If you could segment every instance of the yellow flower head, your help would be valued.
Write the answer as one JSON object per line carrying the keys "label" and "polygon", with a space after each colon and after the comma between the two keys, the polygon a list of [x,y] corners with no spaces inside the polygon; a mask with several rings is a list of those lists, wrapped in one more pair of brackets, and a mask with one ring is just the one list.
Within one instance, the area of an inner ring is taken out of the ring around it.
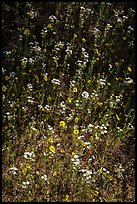
{"label": "yellow flower head", "polygon": [[32,167],[28,164],[26,164],[26,168],[29,169]]}
{"label": "yellow flower head", "polygon": [[48,140],[49,142],[53,143],[53,138],[50,137]]}
{"label": "yellow flower head", "polygon": [[77,93],[75,92],[77,92],[77,88],[75,86],[73,89],[73,92]]}
{"label": "yellow flower head", "polygon": [[70,97],[68,97],[67,100],[68,103],[71,103],[72,101]]}
{"label": "yellow flower head", "polygon": [[100,106],[102,106],[104,104],[101,102],[96,103]]}
{"label": "yellow flower head", "polygon": [[43,79],[44,77],[44,81],[48,81],[47,75],[44,75]]}
{"label": "yellow flower head", "polygon": [[73,133],[76,135],[80,134],[79,133],[79,130],[78,129],[74,129]]}
{"label": "yellow flower head", "polygon": [[5,77],[6,82],[9,78],[8,76],[5,76]]}
{"label": "yellow flower head", "polygon": [[22,172],[24,176],[25,176],[27,172],[27,168],[24,168]]}
{"label": "yellow flower head", "polygon": [[50,29],[52,28],[52,25],[50,24],[49,23],[47,27]]}
{"label": "yellow flower head", "polygon": [[51,152],[55,153],[55,147],[54,146],[50,146],[50,148],[49,148]]}
{"label": "yellow flower head", "polygon": [[65,121],[60,121],[60,125],[58,126],[62,127],[65,127],[66,123],[65,125]]}
{"label": "yellow flower head", "polygon": [[77,38],[77,34],[74,34],[74,38]]}
{"label": "yellow flower head", "polygon": [[88,80],[87,83],[91,83],[91,80]]}
{"label": "yellow flower head", "polygon": [[110,182],[113,178],[113,176],[111,174],[109,177]]}
{"label": "yellow flower head", "polygon": [[86,39],[84,38],[82,38],[82,42],[86,42]]}
{"label": "yellow flower head", "polygon": [[98,196],[99,192],[98,190],[95,190],[95,196]]}
{"label": "yellow flower head", "polygon": [[55,170],[53,173],[53,176],[56,176],[57,174],[57,172]]}
{"label": "yellow flower head", "polygon": [[66,195],[65,200],[66,201],[70,200],[69,199],[69,195]]}
{"label": "yellow flower head", "polygon": [[2,91],[5,92],[7,89],[7,87],[3,85],[2,87]]}
{"label": "yellow flower head", "polygon": [[79,118],[77,116],[75,119],[76,124],[79,120]]}
{"label": "yellow flower head", "polygon": [[132,71],[131,67],[128,67],[128,71],[131,72]]}

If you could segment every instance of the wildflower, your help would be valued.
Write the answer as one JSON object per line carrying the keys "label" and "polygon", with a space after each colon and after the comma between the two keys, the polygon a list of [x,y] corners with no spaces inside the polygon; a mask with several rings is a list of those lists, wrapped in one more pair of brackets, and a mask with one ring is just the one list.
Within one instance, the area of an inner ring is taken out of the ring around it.
{"label": "wildflower", "polygon": [[86,42],[86,39],[84,38],[82,38],[82,42]]}
{"label": "wildflower", "polygon": [[72,101],[70,97],[68,97],[67,100],[68,103],[71,103]]}
{"label": "wildflower", "polygon": [[51,152],[55,153],[55,147],[54,146],[50,146],[50,148],[49,148]]}
{"label": "wildflower", "polygon": [[49,23],[47,27],[50,29],[52,28],[52,25],[50,24]]}
{"label": "wildflower", "polygon": [[83,95],[81,96],[87,99],[89,97],[89,93],[85,91],[84,92],[83,91],[81,95]]}
{"label": "wildflower", "polygon": [[42,178],[40,179],[47,180],[47,175],[46,174],[40,177]]}
{"label": "wildflower", "polygon": [[109,175],[109,177],[110,182],[113,178],[112,174],[110,177]]}
{"label": "wildflower", "polygon": [[48,140],[49,142],[53,143],[53,138],[50,137]]}
{"label": "wildflower", "polygon": [[5,77],[6,82],[9,78],[8,76],[5,76]]}
{"label": "wildflower", "polygon": [[7,87],[3,85],[2,87],[2,91],[5,92],[7,89]]}
{"label": "wildflower", "polygon": [[52,79],[51,83],[55,84],[60,85],[60,81],[59,80],[54,78],[55,79]]}
{"label": "wildflower", "polygon": [[29,169],[32,167],[28,164],[26,164],[26,168]]}
{"label": "wildflower", "polygon": [[76,124],[79,120],[79,118],[77,116],[75,119]]}
{"label": "wildflower", "polygon": [[57,174],[57,172],[55,170],[53,173],[53,176],[56,176]]}
{"label": "wildflower", "polygon": [[65,200],[66,201],[70,200],[69,199],[69,195],[66,195]]}
{"label": "wildflower", "polygon": [[104,104],[101,102],[96,103],[100,106],[102,106]]}
{"label": "wildflower", "polygon": [[77,34],[74,34],[74,38],[77,38]]}
{"label": "wildflower", "polygon": [[33,159],[31,158],[36,156],[35,155],[33,151],[31,152],[25,152],[24,154],[24,158],[27,159]]}
{"label": "wildflower", "polygon": [[75,86],[73,89],[73,92],[77,92],[77,88]]}
{"label": "wildflower", "polygon": [[66,123],[65,125],[65,121],[60,121],[60,125],[58,126],[62,127],[65,127]]}
{"label": "wildflower", "polygon": [[115,186],[117,183],[116,178],[113,183],[114,183]]}
{"label": "wildflower", "polygon": [[126,85],[133,83],[133,79],[132,79],[129,77],[128,76],[125,80]]}
{"label": "wildflower", "polygon": [[115,65],[118,66],[120,64],[117,62],[115,62]]}
{"label": "wildflower", "polygon": [[25,176],[27,172],[27,168],[24,168],[22,172],[24,176]]}
{"label": "wildflower", "polygon": [[91,83],[91,80],[88,80],[87,83]]}
{"label": "wildflower", "polygon": [[16,171],[19,170],[17,168],[13,166],[13,167],[10,168],[10,169],[14,175],[15,173],[16,175]]}
{"label": "wildflower", "polygon": [[98,190],[95,190],[95,196],[98,196],[99,192]]}
{"label": "wildflower", "polygon": [[24,31],[24,34],[29,35],[30,35],[30,31],[27,27]]}
{"label": "wildflower", "polygon": [[73,133],[76,135],[80,134],[79,133],[79,130],[78,129],[74,129]]}
{"label": "wildflower", "polygon": [[28,181],[26,182],[22,182],[22,188],[26,188],[28,184],[29,186],[30,182]]}
{"label": "wildflower", "polygon": [[12,96],[15,96],[15,93],[12,93]]}

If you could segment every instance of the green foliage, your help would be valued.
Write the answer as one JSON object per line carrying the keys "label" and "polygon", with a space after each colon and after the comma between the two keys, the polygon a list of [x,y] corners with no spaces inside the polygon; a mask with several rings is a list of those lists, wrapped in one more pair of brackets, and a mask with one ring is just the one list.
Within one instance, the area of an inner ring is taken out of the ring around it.
{"label": "green foliage", "polygon": [[112,3],[100,2],[21,2],[7,3],[3,1],[2,20],[3,54],[2,73],[2,101],[3,119],[2,132],[3,136],[2,145],[2,157],[3,161],[2,168],[2,198],[4,202],[37,201],[97,202],[126,202],[135,200],[135,173],[134,169],[135,161],[135,126],[134,122],[135,116],[135,63],[134,42],[135,6],[133,2],[124,3],[110,2]]}

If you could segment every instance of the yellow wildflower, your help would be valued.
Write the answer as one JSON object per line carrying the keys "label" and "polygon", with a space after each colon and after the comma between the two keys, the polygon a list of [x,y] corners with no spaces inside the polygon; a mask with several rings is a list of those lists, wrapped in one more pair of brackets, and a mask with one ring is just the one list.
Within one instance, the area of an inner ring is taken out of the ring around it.
{"label": "yellow wildflower", "polygon": [[77,154],[74,152],[72,152],[72,155],[75,156]]}
{"label": "yellow wildflower", "polygon": [[113,176],[111,174],[109,177],[110,182],[113,178]]}
{"label": "yellow wildflower", "polygon": [[28,164],[26,164],[26,168],[29,169],[32,167]]}
{"label": "yellow wildflower", "polygon": [[77,38],[77,34],[74,34],[74,38]]}
{"label": "yellow wildflower", "polygon": [[73,92],[77,92],[77,88],[75,86],[73,89]]}
{"label": "yellow wildflower", "polygon": [[10,78],[7,76],[5,76],[5,80],[8,80]]}
{"label": "yellow wildflower", "polygon": [[80,134],[79,133],[79,130],[78,129],[74,129],[73,133],[76,135]]}
{"label": "yellow wildflower", "polygon": [[115,65],[118,66],[120,64],[117,62],[115,62]]}
{"label": "yellow wildflower", "polygon": [[116,185],[117,183],[116,178],[113,183]]}
{"label": "yellow wildflower", "polygon": [[104,104],[101,102],[96,103],[100,106],[102,106]]}
{"label": "yellow wildflower", "polygon": [[69,195],[66,195],[65,200],[66,201],[70,200],[69,199]]}
{"label": "yellow wildflower", "polygon": [[55,153],[55,147],[54,146],[50,146],[50,148],[49,148],[51,152]]}
{"label": "yellow wildflower", "polygon": [[7,87],[3,85],[2,87],[2,91],[5,92],[7,89]]}
{"label": "yellow wildflower", "polygon": [[50,137],[48,140],[49,142],[53,143],[53,138]]}
{"label": "yellow wildflower", "polygon": [[50,24],[49,23],[47,27],[50,29],[52,28],[52,25]]}
{"label": "yellow wildflower", "polygon": [[53,176],[56,176],[57,174],[57,172],[55,170],[53,173]]}
{"label": "yellow wildflower", "polygon": [[30,31],[27,27],[24,31],[24,34],[29,35],[30,35]]}
{"label": "yellow wildflower", "polygon": [[44,112],[45,110],[43,106],[41,110]]}
{"label": "yellow wildflower", "polygon": [[65,121],[60,121],[60,125],[58,126],[62,127],[65,127],[66,123],[65,125]]}
{"label": "yellow wildflower", "polygon": [[131,72],[132,71],[131,67],[128,67],[128,71]]}
{"label": "yellow wildflower", "polygon": [[25,176],[27,172],[27,168],[24,168],[22,172],[24,176]]}
{"label": "yellow wildflower", "polygon": [[95,196],[98,196],[99,192],[98,190],[95,190]]}
{"label": "yellow wildflower", "polygon": [[91,83],[91,80],[88,80],[87,83]]}
{"label": "yellow wildflower", "polygon": [[84,38],[82,38],[82,42],[86,42],[86,39]]}
{"label": "yellow wildflower", "polygon": [[79,118],[77,116],[75,119],[76,124],[79,120]]}
{"label": "yellow wildflower", "polygon": [[68,103],[71,103],[72,101],[70,97],[68,97],[67,100]]}
{"label": "yellow wildflower", "polygon": [[48,81],[47,75],[44,75],[43,79],[44,77],[44,81]]}
{"label": "yellow wildflower", "polygon": [[12,93],[12,96],[15,96],[15,93]]}

